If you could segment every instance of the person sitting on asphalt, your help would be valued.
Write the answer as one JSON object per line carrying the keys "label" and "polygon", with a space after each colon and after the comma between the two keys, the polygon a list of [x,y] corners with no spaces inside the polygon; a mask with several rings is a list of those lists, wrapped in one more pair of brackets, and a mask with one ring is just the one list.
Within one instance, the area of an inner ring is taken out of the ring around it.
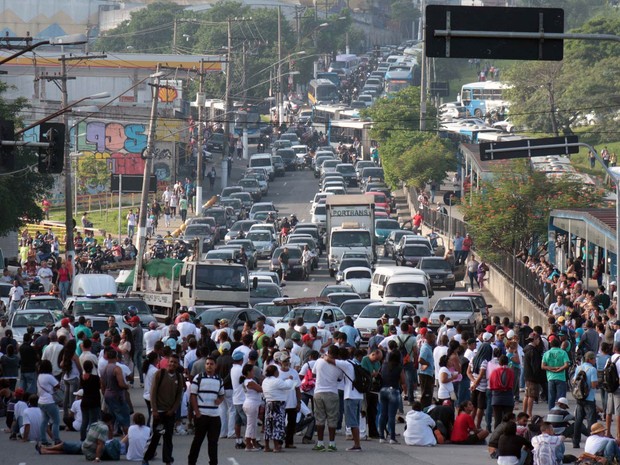
{"label": "person sitting on asphalt", "polygon": [[612,438],[606,436],[607,432],[606,426],[599,422],[597,422],[591,426],[591,435],[586,440],[584,448],[584,452],[590,454],[600,456],[604,456],[609,462],[616,463],[620,462],[620,451],[619,440]]}
{"label": "person sitting on asphalt", "polygon": [[406,428],[403,434],[403,438],[406,444],[412,446],[433,446],[437,445],[437,440],[433,431],[436,425],[434,420],[426,413],[422,412],[422,404],[418,401],[414,401],[412,405],[412,410],[407,413],[406,420]]}

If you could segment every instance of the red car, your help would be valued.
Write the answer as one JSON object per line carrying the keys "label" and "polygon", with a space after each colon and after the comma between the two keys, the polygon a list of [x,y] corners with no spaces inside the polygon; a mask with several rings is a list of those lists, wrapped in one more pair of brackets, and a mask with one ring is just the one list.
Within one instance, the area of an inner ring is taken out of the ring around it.
{"label": "red car", "polygon": [[366,192],[365,195],[374,196],[374,201],[376,205],[384,208],[389,214],[390,210],[390,204],[389,200],[384,193],[380,192]]}

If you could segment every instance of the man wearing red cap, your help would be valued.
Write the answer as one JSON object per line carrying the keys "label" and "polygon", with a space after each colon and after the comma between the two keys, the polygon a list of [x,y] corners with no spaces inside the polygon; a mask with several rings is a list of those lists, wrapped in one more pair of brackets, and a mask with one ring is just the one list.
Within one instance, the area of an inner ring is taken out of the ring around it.
{"label": "man wearing red cap", "polygon": [[65,340],[67,341],[73,339],[73,335],[70,329],[70,319],[68,318],[63,318],[61,321],[61,326],[57,331],[57,335],[58,337],[65,336]]}
{"label": "man wearing red cap", "polygon": [[311,333],[306,333],[302,338],[302,346],[299,352],[299,356],[302,364],[307,362],[310,352],[312,352],[312,348],[314,343],[315,338],[313,337]]}

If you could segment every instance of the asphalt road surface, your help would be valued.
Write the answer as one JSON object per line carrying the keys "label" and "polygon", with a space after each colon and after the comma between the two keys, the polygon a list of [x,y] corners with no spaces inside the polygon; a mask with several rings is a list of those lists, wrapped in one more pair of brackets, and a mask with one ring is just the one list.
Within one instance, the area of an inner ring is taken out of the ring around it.
{"label": "asphalt road surface", "polygon": [[[342,435],[337,435],[336,440],[338,452],[334,453],[311,451],[312,445],[301,445],[301,436],[296,437],[297,448],[275,456],[268,453],[250,453],[234,449],[234,439],[220,439],[219,444],[219,463],[223,465],[269,465],[280,464],[315,465],[324,459],[332,463],[366,465],[388,464],[401,465],[427,464],[440,465],[457,464],[461,465],[493,463],[484,446],[466,446],[444,445],[431,448],[409,447],[403,444],[397,445],[380,444],[375,440],[362,442],[363,453],[352,453],[344,450],[352,444]],[[275,202],[280,211],[280,216],[295,213],[300,221],[310,221],[310,201],[318,188],[318,181],[308,169],[300,172],[287,172],[285,177],[279,177],[270,185],[269,194],[265,199]],[[82,463],[86,460],[81,456],[47,455],[43,457],[37,453],[32,443],[10,441],[7,433],[0,433],[0,465],[44,464],[48,465]],[[317,296],[325,285],[335,283],[335,279],[329,277],[325,263],[325,253],[321,260],[320,270],[314,271],[309,281],[289,281],[284,293],[290,297]],[[174,456],[176,464],[186,464],[192,437],[174,435]],[[136,411],[147,413],[138,380],[135,388],[130,391]],[[61,431],[61,440],[79,441],[79,433]],[[208,464],[206,440],[202,449],[199,463]],[[431,305],[438,298],[448,295],[449,291],[441,290],[435,293]],[[393,264],[391,260],[382,258],[380,253],[379,264]],[[259,268],[268,269],[268,261],[260,260]],[[397,433],[402,433],[404,425],[397,423]],[[537,413],[542,413],[543,404],[536,406]],[[162,463],[157,458],[150,463]]]}

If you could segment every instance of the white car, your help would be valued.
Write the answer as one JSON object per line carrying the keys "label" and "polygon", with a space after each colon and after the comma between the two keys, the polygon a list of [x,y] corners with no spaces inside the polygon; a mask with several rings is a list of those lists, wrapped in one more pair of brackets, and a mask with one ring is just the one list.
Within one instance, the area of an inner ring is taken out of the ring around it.
{"label": "white car", "polygon": [[272,233],[268,230],[254,230],[248,232],[245,238],[249,240],[253,243],[256,250],[257,258],[269,258],[277,246],[277,243]]}
{"label": "white car", "polygon": [[349,284],[361,298],[368,298],[370,291],[370,285],[372,277],[372,273],[371,269],[363,267],[351,267],[344,270],[342,284]]}
{"label": "white car", "polygon": [[324,229],[326,226],[326,207],[323,203],[316,206],[312,215],[311,222],[319,227]]}
{"label": "white car", "polygon": [[367,305],[360,313],[353,326],[360,331],[361,336],[364,341],[368,341],[371,336],[371,332],[377,328],[376,322],[385,314],[389,317],[388,324],[393,324],[394,317],[402,321],[404,317],[414,317],[416,314],[415,307],[410,304],[398,302],[384,303],[379,302]]}
{"label": "white car", "polygon": [[341,309],[335,306],[325,305],[310,305],[297,307],[292,310],[284,317],[275,324],[276,330],[282,329],[286,330],[289,326],[289,321],[292,319],[303,318],[304,324],[309,330],[312,326],[316,326],[319,321],[325,322],[325,329],[331,332],[333,332],[344,325],[345,314]]}
{"label": "white car", "polygon": [[316,193],[314,198],[310,203],[312,204],[310,209],[310,213],[312,214],[321,199],[325,199],[328,195],[333,195],[333,193],[323,192],[318,192],[320,193]]}

